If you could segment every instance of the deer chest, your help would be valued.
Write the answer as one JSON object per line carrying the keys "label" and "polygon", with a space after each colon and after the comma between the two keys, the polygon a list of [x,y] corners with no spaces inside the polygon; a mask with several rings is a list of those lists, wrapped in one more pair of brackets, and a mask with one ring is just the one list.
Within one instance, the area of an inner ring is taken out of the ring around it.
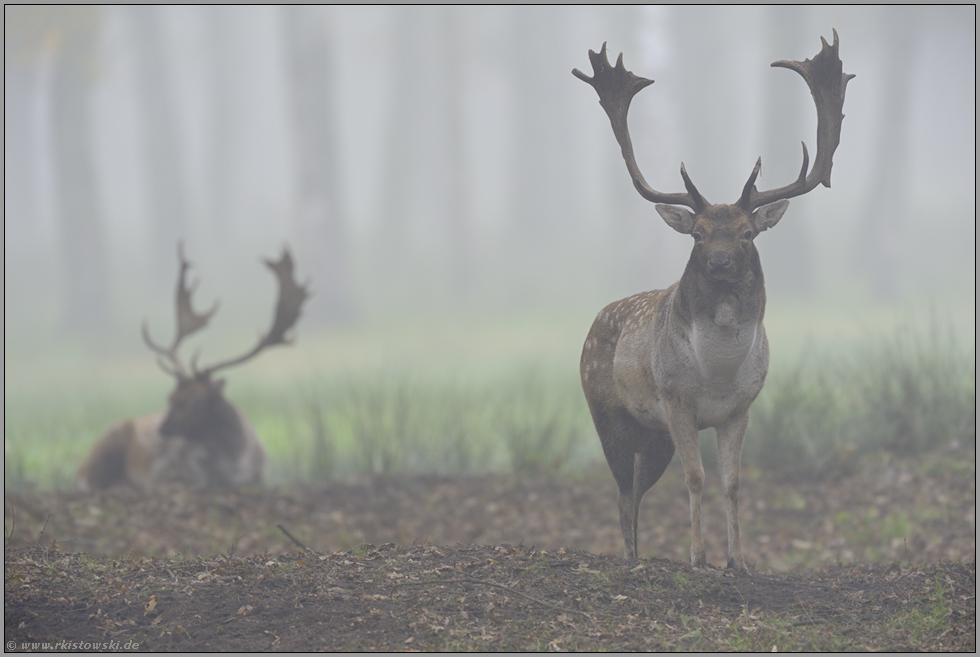
{"label": "deer chest", "polygon": [[739,371],[755,349],[761,324],[757,321],[737,322],[733,307],[726,303],[722,303],[717,307],[714,318],[703,317],[695,319],[692,323],[689,336],[691,352],[700,372],[706,381],[730,381],[737,376]]}
{"label": "deer chest", "polygon": [[698,422],[701,427],[714,426],[726,419],[739,408],[747,407],[758,394],[762,387],[768,367],[768,346],[763,326],[760,322],[728,323],[701,320],[692,324],[689,343],[692,359],[696,365],[691,374],[697,377],[697,410]]}

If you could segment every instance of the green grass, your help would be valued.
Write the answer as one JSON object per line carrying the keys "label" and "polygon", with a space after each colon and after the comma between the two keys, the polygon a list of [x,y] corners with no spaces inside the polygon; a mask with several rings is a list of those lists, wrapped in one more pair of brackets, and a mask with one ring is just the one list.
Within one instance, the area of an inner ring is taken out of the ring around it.
{"label": "green grass", "polygon": [[847,537],[848,544],[854,552],[856,561],[876,561],[881,560],[892,554],[891,545],[892,541],[899,540],[899,546],[905,538],[915,533],[917,519],[906,512],[900,511],[883,514],[875,507],[869,507],[863,515],[856,515],[846,511],[839,512],[834,518],[834,523],[841,533]]}
{"label": "green grass", "polygon": [[243,410],[252,418],[273,455],[277,455],[275,479],[329,479],[359,474],[515,472],[530,473],[580,468],[600,457],[598,442],[587,440],[594,431],[576,379],[565,376],[556,368],[528,365],[513,372],[472,377],[420,375],[405,371],[385,370],[367,374],[344,374],[331,379],[313,379],[274,396],[256,387],[238,396]]}
{"label": "green grass", "polygon": [[929,645],[935,636],[941,637],[950,626],[950,611],[946,604],[946,597],[950,594],[937,573],[934,580],[935,590],[919,600],[917,604],[910,609],[899,614],[893,619],[893,624],[896,630],[907,636],[912,646]]}
{"label": "green grass", "polygon": [[915,456],[939,450],[958,449],[975,450],[975,350],[959,346],[953,333],[934,325],[926,330],[900,329],[888,335],[869,337],[847,349],[835,350],[824,348],[811,350],[794,365],[774,368],[759,399],[754,404],[743,457],[756,465],[794,477],[819,476],[848,470],[858,454],[883,451],[902,456]]}
{"label": "green grass", "polygon": [[23,388],[7,385],[5,389],[4,434],[4,465],[5,487],[18,487],[30,485],[65,487],[71,485],[77,469],[100,434],[112,424],[126,417],[159,410],[167,392],[160,385],[60,386],[56,384],[47,387],[42,386]]}
{"label": "green grass", "polygon": [[[299,347],[269,355],[242,371],[229,373],[228,394],[254,423],[271,454],[271,482],[332,479],[367,474],[512,472],[530,474],[577,472],[604,462],[578,379],[577,354],[582,337],[569,332],[551,337],[545,327],[523,327],[492,343],[489,329],[469,357],[465,341],[448,330],[436,345],[400,349],[404,357],[367,360],[378,350],[359,335],[350,354],[332,343],[324,348],[315,335],[306,340],[344,365],[305,369]],[[964,348],[951,333],[934,327],[921,330],[902,329],[843,343],[828,339],[807,349],[795,360],[775,352],[766,386],[754,405],[742,462],[787,477],[818,476],[847,471],[855,455],[882,451],[908,456],[949,449],[975,450],[975,355],[972,344]],[[135,356],[92,377],[84,375],[84,362],[74,371],[52,376],[6,368],[4,435],[5,486],[70,487],[79,464],[102,431],[120,419],[163,408],[170,381]],[[712,435],[703,442],[706,461],[715,457]]]}

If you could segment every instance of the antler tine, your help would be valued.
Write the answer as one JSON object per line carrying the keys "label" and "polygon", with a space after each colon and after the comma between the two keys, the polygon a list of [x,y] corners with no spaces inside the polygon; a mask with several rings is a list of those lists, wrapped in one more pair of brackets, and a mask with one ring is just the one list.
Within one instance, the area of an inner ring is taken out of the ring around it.
{"label": "antler tine", "polygon": [[687,173],[684,163],[682,162],[680,166],[680,172],[686,188],[694,201],[695,204],[692,208],[699,212],[710,205],[698,191]]}
{"label": "antler tine", "polygon": [[688,193],[663,193],[653,189],[645,180],[637,165],[628,129],[627,116],[632,98],[642,89],[653,84],[653,80],[640,77],[625,69],[622,52],[619,56],[615,68],[610,65],[606,52],[606,42],[598,54],[590,49],[589,57],[595,74],[591,77],[574,68],[572,74],[592,86],[599,95],[601,105],[608,115],[616,138],[621,147],[622,155],[637,190],[644,198],[652,202],[687,206],[699,213],[710,204],[699,194],[687,175],[682,164],[682,174]]}
{"label": "antler tine", "polygon": [[267,338],[266,346],[274,344],[287,344],[291,342],[291,338],[286,338],[285,334],[298,320],[303,304],[310,294],[306,285],[299,285],[294,278],[294,265],[289,249],[285,247],[279,261],[263,260],[276,276],[279,282],[279,294],[273,326]]}
{"label": "antler tine", "polygon": [[[164,371],[177,376],[186,376],[186,369],[177,356],[177,350],[184,338],[206,326],[211,317],[217,310],[219,305],[217,300],[209,312],[200,314],[193,311],[192,300],[193,289],[196,285],[188,287],[186,280],[186,274],[191,265],[184,255],[182,242],[178,242],[179,273],[175,297],[176,307],[176,331],[173,343],[168,349],[158,345],[150,338],[147,324],[144,320],[142,331],[143,338],[148,347],[158,354],[158,363]],[[172,366],[166,366],[161,358],[166,359]]]}
{"label": "antler tine", "polygon": [[300,315],[303,304],[310,294],[307,285],[299,285],[294,278],[294,265],[289,249],[285,247],[279,261],[262,260],[274,272],[279,284],[279,293],[272,325],[267,333],[262,336],[254,348],[241,356],[218,363],[199,371],[194,367],[195,375],[207,376],[218,370],[242,363],[254,357],[267,347],[282,344],[290,344],[292,340],[285,335],[296,323]]}
{"label": "antler tine", "polygon": [[186,376],[186,370],[177,357],[175,347],[167,348],[162,347],[155,343],[150,337],[146,320],[142,325],[142,337],[145,344],[153,351],[157,353],[157,363],[163,371],[174,376]]}
{"label": "antler tine", "polygon": [[217,311],[220,303],[217,299],[209,311],[199,314],[194,311],[192,305],[192,295],[197,285],[196,281],[190,288],[186,282],[186,273],[191,264],[184,256],[182,243],[178,243],[178,253],[180,260],[180,270],[178,284],[176,292],[177,319],[177,331],[173,347],[174,351],[182,340],[186,337],[206,326],[212,315]]}
{"label": "antler tine", "polygon": [[778,200],[792,198],[809,192],[819,184],[830,187],[833,155],[839,143],[843,116],[842,112],[847,82],[856,76],[844,73],[839,55],[839,41],[837,33],[834,29],[832,46],[821,36],[822,50],[811,60],[798,61],[784,60],[776,61],[770,66],[792,69],[804,78],[813,96],[817,111],[817,154],[811,171],[807,174],[809,158],[805,142],[803,146],[803,165],[799,176],[795,182],[776,189],[760,192],[754,186],[760,164],[758,162],[737,204],[748,212]]}

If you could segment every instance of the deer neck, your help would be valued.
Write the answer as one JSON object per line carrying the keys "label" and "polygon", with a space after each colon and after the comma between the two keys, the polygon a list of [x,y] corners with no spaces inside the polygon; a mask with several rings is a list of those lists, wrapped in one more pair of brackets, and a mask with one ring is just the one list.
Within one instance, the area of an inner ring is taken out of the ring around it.
{"label": "deer neck", "polygon": [[758,253],[753,253],[748,267],[743,276],[732,282],[714,279],[701,272],[692,255],[678,284],[672,303],[675,316],[686,324],[708,322],[722,329],[749,323],[762,323],[766,300],[763,275]]}
{"label": "deer neck", "polygon": [[764,341],[763,319],[766,300],[763,277],[758,255],[754,254],[750,266],[743,276],[732,282],[715,280],[700,272],[692,258],[677,286],[672,302],[672,315],[680,330],[690,344],[702,372],[709,380],[722,381],[735,377],[752,352]]}
{"label": "deer neck", "polygon": [[204,446],[213,455],[220,455],[234,458],[240,455],[245,449],[244,427],[242,425],[241,418],[236,408],[222,395],[217,395],[213,402],[207,422],[194,432],[186,436],[191,442]]}

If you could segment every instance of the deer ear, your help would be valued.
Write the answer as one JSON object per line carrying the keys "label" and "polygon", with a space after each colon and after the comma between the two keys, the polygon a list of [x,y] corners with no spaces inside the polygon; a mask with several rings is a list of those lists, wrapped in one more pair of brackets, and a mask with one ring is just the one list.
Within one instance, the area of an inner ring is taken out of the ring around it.
{"label": "deer ear", "polygon": [[761,207],[752,215],[752,221],[758,233],[764,231],[774,226],[781,218],[788,207],[790,201],[783,199]]}
{"label": "deer ear", "polygon": [[689,211],[683,208],[675,206],[663,204],[656,204],[655,209],[662,217],[668,225],[676,231],[683,234],[689,234],[693,231],[695,215]]}

